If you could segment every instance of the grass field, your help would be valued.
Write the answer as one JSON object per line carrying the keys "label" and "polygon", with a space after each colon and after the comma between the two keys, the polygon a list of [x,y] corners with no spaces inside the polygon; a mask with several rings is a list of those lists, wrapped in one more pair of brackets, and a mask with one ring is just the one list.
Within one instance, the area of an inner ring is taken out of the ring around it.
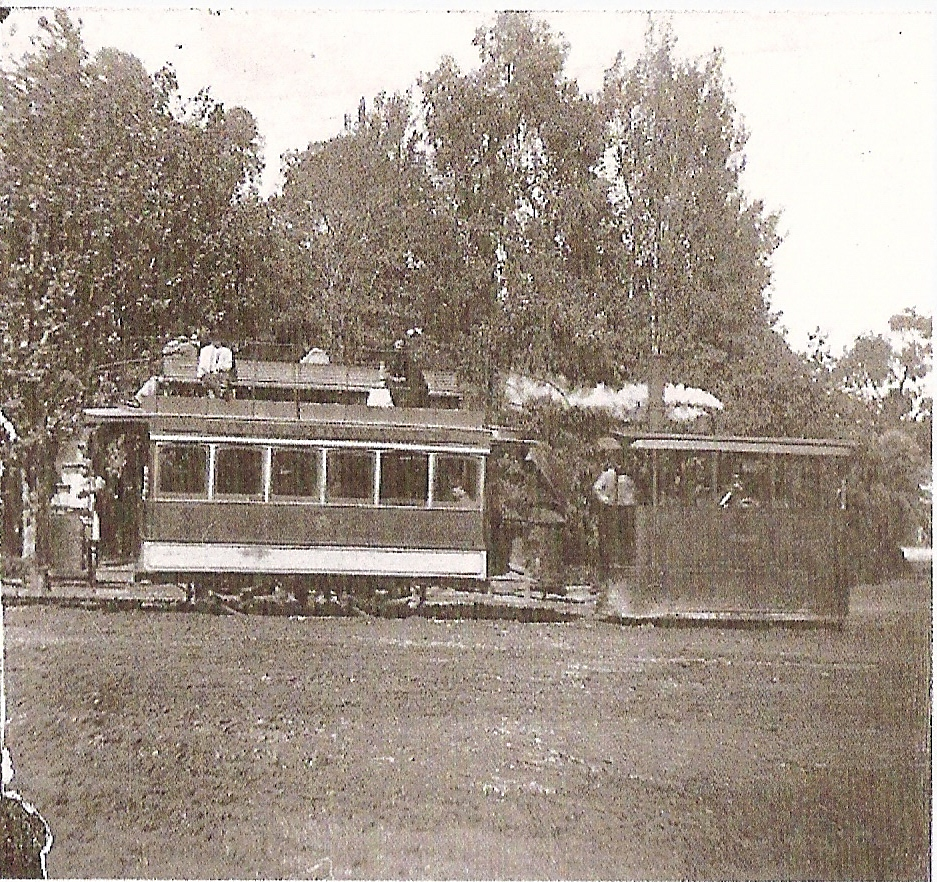
{"label": "grass field", "polygon": [[930,758],[930,584],[910,581],[856,591],[846,627],[838,631],[625,628],[594,622],[548,625],[463,621],[279,618],[144,612],[110,613],[21,606],[6,612],[10,747],[16,770],[14,784],[47,818],[55,836],[48,872],[58,877],[679,878],[923,878],[929,874]]}

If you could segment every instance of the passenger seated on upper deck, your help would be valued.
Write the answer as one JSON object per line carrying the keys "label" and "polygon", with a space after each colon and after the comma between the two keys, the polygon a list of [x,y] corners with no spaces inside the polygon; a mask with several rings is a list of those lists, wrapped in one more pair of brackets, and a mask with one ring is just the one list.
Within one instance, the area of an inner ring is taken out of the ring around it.
{"label": "passenger seated on upper deck", "polygon": [[223,397],[228,388],[233,373],[234,359],[232,350],[228,347],[212,342],[200,349],[196,374],[197,378],[202,380],[208,390],[209,397]]}

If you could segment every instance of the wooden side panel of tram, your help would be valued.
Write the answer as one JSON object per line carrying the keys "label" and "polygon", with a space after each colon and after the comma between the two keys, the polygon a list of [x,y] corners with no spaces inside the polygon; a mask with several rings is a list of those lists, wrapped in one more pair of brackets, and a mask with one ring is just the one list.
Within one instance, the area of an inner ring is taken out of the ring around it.
{"label": "wooden side panel of tram", "polygon": [[843,513],[835,509],[817,511],[771,508],[727,509],[639,506],[636,511],[636,545],[633,605],[646,611],[685,614],[732,614],[832,618],[844,618],[848,608],[848,589],[843,558]]}
{"label": "wooden side panel of tram", "polygon": [[248,502],[204,502],[149,500],[146,505],[146,539],[161,541],[213,543],[245,542],[266,545],[344,545],[374,547],[485,550],[483,517],[480,510],[397,508],[388,507],[285,504]]}

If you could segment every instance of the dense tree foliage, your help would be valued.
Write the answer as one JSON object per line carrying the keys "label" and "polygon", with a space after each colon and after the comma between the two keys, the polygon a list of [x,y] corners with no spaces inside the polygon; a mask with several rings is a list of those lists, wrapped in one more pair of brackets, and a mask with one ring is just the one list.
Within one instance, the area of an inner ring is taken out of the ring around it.
{"label": "dense tree foliage", "polygon": [[382,97],[341,136],[294,156],[276,212],[285,236],[282,288],[303,292],[284,313],[293,332],[309,323],[304,340],[317,336],[340,351],[355,351],[397,327],[418,324],[427,329],[426,342],[492,394],[498,374],[513,371],[590,382],[621,382],[646,376],[649,352],[660,350],[673,378],[710,387],[753,408],[745,387],[734,382],[736,360],[761,353],[760,371],[794,355],[773,331],[766,296],[775,220],[741,191],[745,136],[724,86],[718,54],[700,64],[676,60],[673,37],[650,30],[644,54],[629,66],[621,56],[609,71],[600,97],[584,96],[564,71],[568,47],[542,23],[525,14],[503,14],[475,35],[481,64],[464,72],[449,58],[421,80],[414,96]]}
{"label": "dense tree foliage", "polygon": [[858,451],[849,486],[849,504],[859,537],[853,556],[858,570],[873,579],[897,564],[899,546],[930,541],[932,526],[932,494],[923,490],[932,480],[932,397],[927,383],[932,361],[932,319],[909,308],[889,319],[889,333],[862,335],[838,358],[824,357],[817,368],[832,400],[837,404],[837,431],[856,442]]}
{"label": "dense tree foliage", "polygon": [[[744,434],[846,436],[860,443],[854,497],[892,547],[922,520],[918,486],[929,466],[931,410],[925,382],[932,360],[930,319],[909,311],[894,317],[888,334],[862,337],[839,359],[817,338],[808,356],[793,352],[776,326],[768,297],[777,220],[742,189],[746,133],[731,99],[718,52],[692,62],[679,58],[671,32],[651,26],[639,57],[615,59],[597,96],[584,95],[565,71],[568,47],[548,26],[525,13],[503,13],[474,35],[480,64],[468,71],[446,58],[408,92],[364,100],[341,134],[287,157],[283,191],[266,201],[258,197],[261,143],[250,113],[218,104],[207,89],[184,101],[170,67],[150,76],[137,59],[113,49],[90,58],[71,19],[62,12],[43,24],[43,42],[0,77],[0,408],[18,429],[17,455],[30,465],[33,485],[48,478],[57,442],[73,427],[82,404],[129,392],[144,378],[166,337],[203,330],[236,345],[254,339],[327,349],[337,361],[369,360],[412,327],[422,327],[423,356],[435,366],[454,368],[493,414],[501,402],[499,380],[514,372],[584,384],[647,380],[651,356],[659,355],[668,380],[705,387],[725,402],[717,429]],[[535,428],[576,451],[577,417],[549,417]]]}
{"label": "dense tree foliage", "polygon": [[602,247],[603,192],[593,170],[602,146],[596,108],[564,74],[567,46],[556,39],[547,26],[524,15],[502,14],[491,27],[477,30],[475,41],[481,56],[480,68],[464,73],[449,59],[422,81],[429,167],[441,202],[454,216],[457,246],[465,259],[460,288],[466,292],[469,320],[451,330],[481,347],[488,370],[511,368],[599,379],[609,367],[599,340],[608,299],[609,260]]}
{"label": "dense tree foliage", "polygon": [[[659,36],[651,26],[642,56],[629,66],[622,55],[607,73],[600,104],[605,124],[606,145],[599,173],[607,182],[621,294],[615,316],[623,348],[639,356],[658,351],[672,376],[725,394],[737,369],[737,356],[752,352],[751,340],[764,335],[772,325],[765,293],[770,279],[769,259],[777,244],[774,216],[766,215],[760,202],[749,202],[740,187],[746,137],[724,85],[720,53],[696,63],[676,59],[673,38],[667,31]],[[770,351],[778,347],[774,340],[764,341]]]}
{"label": "dense tree foliage", "polygon": [[4,308],[0,314],[0,408],[18,430],[17,452],[41,501],[48,496],[56,446],[77,422],[81,406],[100,396],[126,395],[152,370],[151,361],[168,335],[209,325],[214,330],[242,328],[261,283],[266,259],[264,237],[270,226],[255,190],[260,170],[258,133],[251,115],[240,109],[226,111],[205,92],[189,103],[180,98],[171,69],[150,77],[136,58],[111,49],[89,58],[77,28],[63,11],[52,21],[41,19],[42,41],[37,49],[0,77],[0,286]]}
{"label": "dense tree foliage", "polygon": [[282,193],[271,202],[281,238],[280,290],[284,298],[277,327],[282,341],[320,345],[341,360],[353,361],[388,346],[409,328],[423,326],[431,339],[444,342],[447,333],[437,327],[447,321],[450,293],[447,286],[456,252],[444,214],[436,209],[434,194],[419,153],[419,141],[412,125],[408,95],[381,96],[376,99],[369,113],[363,104],[357,123],[329,142],[317,144],[289,159]]}

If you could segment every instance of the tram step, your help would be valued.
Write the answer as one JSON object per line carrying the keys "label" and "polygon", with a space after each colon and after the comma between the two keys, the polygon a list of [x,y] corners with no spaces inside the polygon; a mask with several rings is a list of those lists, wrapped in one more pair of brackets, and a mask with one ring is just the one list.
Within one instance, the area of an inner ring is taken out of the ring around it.
{"label": "tram step", "polygon": [[124,565],[101,565],[96,570],[96,580],[99,583],[114,584],[130,584],[134,582],[135,578],[135,567],[131,564]]}

